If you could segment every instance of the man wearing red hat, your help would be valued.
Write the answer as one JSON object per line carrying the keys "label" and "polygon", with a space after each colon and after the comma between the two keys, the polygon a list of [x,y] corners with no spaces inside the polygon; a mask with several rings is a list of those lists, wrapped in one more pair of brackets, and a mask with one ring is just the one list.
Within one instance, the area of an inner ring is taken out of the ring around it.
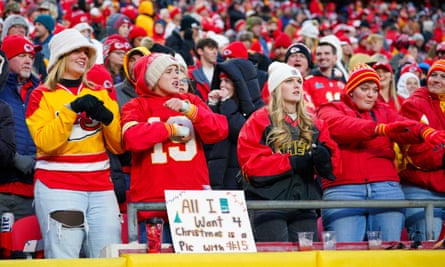
{"label": "man wearing red hat", "polygon": [[169,37],[172,32],[178,30],[179,30],[181,19],[182,21],[182,16],[183,16],[180,8],[176,7],[171,10],[169,15],[170,19],[167,24],[165,31],[165,38]]}
{"label": "man wearing red hat", "polygon": [[1,48],[4,52],[9,62],[9,74],[6,83],[0,93],[0,98],[6,102],[12,107],[14,116],[15,128],[16,152],[14,160],[14,165],[2,168],[0,188],[0,202],[7,202],[14,206],[13,211],[16,219],[35,213],[32,204],[34,195],[33,192],[33,180],[35,161],[36,148],[27,126],[25,119],[25,108],[30,94],[33,89],[37,87],[40,81],[32,72],[32,68],[35,54],[41,48],[34,46],[31,42],[21,35],[7,35],[3,41]]}

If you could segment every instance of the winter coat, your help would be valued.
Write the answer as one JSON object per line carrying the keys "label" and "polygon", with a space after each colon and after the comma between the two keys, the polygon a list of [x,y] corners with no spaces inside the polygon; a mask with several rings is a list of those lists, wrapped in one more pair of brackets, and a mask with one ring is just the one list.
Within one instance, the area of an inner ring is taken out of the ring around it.
{"label": "winter coat", "polygon": [[341,153],[342,167],[341,175],[334,181],[323,181],[323,188],[341,185],[356,184],[364,184],[388,181],[399,182],[399,177],[394,163],[395,155],[393,148],[393,142],[402,143],[419,143],[422,141],[420,132],[426,127],[419,123],[410,128],[407,134],[399,136],[397,139],[393,140],[386,136],[380,136],[376,134],[375,130],[378,123],[388,123],[396,121],[409,120],[400,115],[387,105],[378,100],[370,112],[358,110],[349,95],[343,94],[340,101],[332,102],[321,106],[317,113],[318,117],[327,123],[331,137],[337,142]]}
{"label": "winter coat", "polygon": [[[407,164],[405,169],[401,170],[400,174],[402,183],[414,185],[419,187],[437,192],[445,193],[445,185],[444,156],[445,152],[444,147],[438,145],[434,146],[425,142],[418,144],[413,144],[409,146],[405,146],[407,159]],[[420,88],[414,92],[412,96],[405,101],[401,108],[400,113],[408,118],[427,124],[428,126],[438,130],[445,130],[445,117],[440,105],[440,100],[438,95],[429,93],[427,88]]]}
{"label": "winter coat", "polygon": [[229,137],[225,140],[214,145],[207,153],[207,159],[212,189],[241,189],[236,180],[236,175],[240,169],[237,156],[238,135],[247,118],[256,110],[264,105],[264,103],[261,98],[259,84],[257,78],[257,73],[256,69],[252,63],[246,59],[236,58],[216,65],[211,88],[219,88],[220,82],[219,76],[222,71],[233,81],[236,92],[236,98],[231,98],[225,101],[219,103],[215,106],[210,106],[214,112],[225,115],[229,124]]}

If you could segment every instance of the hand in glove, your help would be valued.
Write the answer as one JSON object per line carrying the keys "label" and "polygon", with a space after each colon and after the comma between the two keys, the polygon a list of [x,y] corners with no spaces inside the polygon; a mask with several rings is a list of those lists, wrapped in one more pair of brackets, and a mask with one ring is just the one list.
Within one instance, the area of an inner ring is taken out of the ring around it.
{"label": "hand in glove", "polygon": [[307,151],[305,151],[304,155],[293,155],[289,157],[290,162],[293,169],[295,173],[305,173],[313,169],[313,163],[312,154]]}
{"label": "hand in glove", "polygon": [[21,172],[26,175],[30,175],[34,172],[35,164],[35,156],[27,155],[23,155],[16,153],[14,159],[14,167]]}
{"label": "hand in glove", "polygon": [[73,101],[70,103],[71,109],[77,113],[85,111],[90,113],[96,109],[98,105],[103,104],[98,98],[90,94],[88,94],[77,98]]}
{"label": "hand in glove", "polygon": [[397,121],[385,124],[383,123],[378,124],[376,128],[376,132],[378,135],[387,136],[392,139],[394,139],[398,137],[403,134],[405,134],[410,131],[410,128],[418,124],[418,122],[410,120],[406,120],[404,121]]}
{"label": "hand in glove", "polygon": [[425,142],[429,143],[433,145],[441,145],[445,144],[445,131],[443,130],[436,130],[432,128],[427,128],[422,132],[422,136]]}
{"label": "hand in glove", "polygon": [[323,144],[317,144],[319,145],[314,145],[312,152],[314,165],[317,172],[320,176],[329,180],[335,180],[335,176],[333,174],[333,169],[331,159],[331,154],[328,148]]}
{"label": "hand in glove", "polygon": [[91,118],[101,122],[106,125],[109,125],[112,121],[114,116],[112,112],[103,105],[103,103],[101,103],[94,108],[96,109],[94,109],[89,112],[87,112],[87,115],[91,117]]}
{"label": "hand in glove", "polygon": [[188,127],[184,126],[174,123],[167,123],[166,126],[169,133],[170,139],[174,141],[181,142],[186,142],[190,140],[191,138],[190,130]]}

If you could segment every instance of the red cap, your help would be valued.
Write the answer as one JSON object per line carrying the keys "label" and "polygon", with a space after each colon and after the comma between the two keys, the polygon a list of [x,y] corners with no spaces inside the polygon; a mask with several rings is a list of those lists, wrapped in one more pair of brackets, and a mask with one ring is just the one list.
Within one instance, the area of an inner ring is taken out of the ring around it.
{"label": "red cap", "polygon": [[145,37],[147,36],[147,32],[146,31],[143,27],[134,25],[129,32],[128,39],[131,40],[136,38],[137,37]]}
{"label": "red cap", "polygon": [[246,25],[246,21],[244,19],[241,19],[237,20],[234,26],[236,32],[240,32],[240,28],[244,25]]}
{"label": "red cap", "polygon": [[5,53],[6,56],[8,60],[20,54],[27,53],[34,55],[35,55],[35,53],[41,50],[41,46],[34,46],[32,42],[20,35],[9,35],[7,36],[6,36],[2,43],[1,48]]}
{"label": "red cap", "polygon": [[201,4],[197,6],[196,9],[196,13],[199,14],[203,11],[206,10],[208,10],[207,6],[205,5],[207,4]]}
{"label": "red cap", "polygon": [[222,55],[224,59],[229,58],[241,58],[248,59],[248,52],[243,42],[239,41],[235,41],[226,46],[223,51],[223,55]]}
{"label": "red cap", "polygon": [[287,34],[282,32],[276,38],[274,43],[273,44],[273,48],[284,47],[287,49],[292,43],[291,39]]}
{"label": "red cap", "polygon": [[375,70],[379,69],[383,69],[387,70],[387,71],[392,73],[393,71],[391,65],[388,63],[382,62],[378,62],[373,65],[373,67]]}
{"label": "red cap", "polygon": [[178,13],[181,13],[181,9],[177,7],[176,7],[171,10],[169,15],[172,20]]}
{"label": "red cap", "polygon": [[400,76],[401,75],[404,73],[408,72],[415,73],[413,72],[418,72],[419,74],[419,76],[422,72],[421,68],[416,64],[408,64],[404,66],[403,66],[400,72]]}

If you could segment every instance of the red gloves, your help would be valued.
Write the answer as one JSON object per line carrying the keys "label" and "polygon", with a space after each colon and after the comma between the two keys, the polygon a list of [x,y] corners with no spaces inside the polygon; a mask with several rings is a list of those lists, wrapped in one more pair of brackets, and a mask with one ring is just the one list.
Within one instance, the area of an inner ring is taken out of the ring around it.
{"label": "red gloves", "polygon": [[396,138],[401,135],[406,133],[409,132],[411,127],[418,124],[418,122],[410,120],[406,120],[402,121],[397,121],[385,124],[383,123],[378,124],[376,128],[376,132],[378,135],[387,136],[392,139]]}
{"label": "red gloves", "polygon": [[445,144],[445,131],[443,130],[436,130],[432,128],[427,128],[422,132],[422,136],[425,142],[429,143],[433,145],[438,145]]}

